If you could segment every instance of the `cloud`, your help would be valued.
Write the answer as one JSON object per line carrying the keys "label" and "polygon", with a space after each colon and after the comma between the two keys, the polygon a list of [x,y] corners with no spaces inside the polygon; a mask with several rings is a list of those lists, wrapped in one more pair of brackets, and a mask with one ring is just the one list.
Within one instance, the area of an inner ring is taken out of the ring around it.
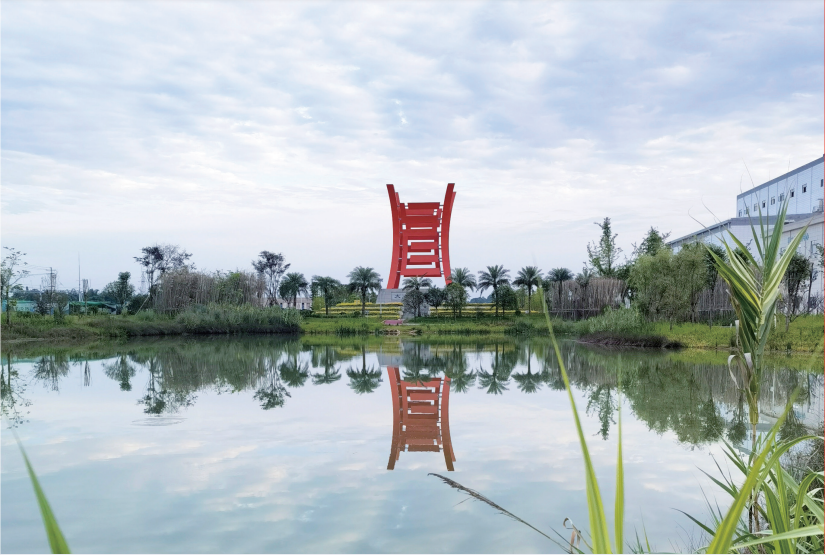
{"label": "cloud", "polygon": [[597,237],[592,222],[611,215],[626,253],[651,225],[679,236],[697,227],[687,212],[701,212],[704,202],[720,218],[732,216],[745,160],[758,183],[822,155],[822,9],[810,3],[779,2],[758,4],[652,3],[631,10],[624,4],[546,3],[365,4],[275,3],[105,3],[28,3],[6,5],[3,18],[2,161],[2,242],[25,249],[33,263],[54,266],[73,276],[76,254],[96,260],[85,267],[99,286],[131,266],[139,248],[154,241],[179,243],[192,252],[199,267],[215,269],[245,268],[260,249],[281,251],[303,273],[342,276],[355,265],[369,265],[386,274],[390,223],[384,184],[394,182],[404,201],[442,199],[446,182],[457,183],[456,213],[452,225],[452,260],[474,270],[488,264],[580,267],[587,242]]}

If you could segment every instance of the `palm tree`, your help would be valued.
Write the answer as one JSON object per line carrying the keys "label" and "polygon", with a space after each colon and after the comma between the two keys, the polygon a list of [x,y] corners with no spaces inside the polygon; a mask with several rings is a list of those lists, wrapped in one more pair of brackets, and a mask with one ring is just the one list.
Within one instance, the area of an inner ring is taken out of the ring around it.
{"label": "palm tree", "polygon": [[287,301],[292,300],[293,307],[296,308],[297,296],[301,293],[308,294],[308,290],[309,284],[303,274],[296,272],[290,272],[284,277],[279,287],[279,295]]}
{"label": "palm tree", "polygon": [[410,278],[405,278],[402,284],[402,288],[406,291],[410,291],[412,290],[419,291],[423,288],[428,288],[432,287],[432,281],[428,278],[408,277]]}
{"label": "palm tree", "polygon": [[[481,292],[488,288],[492,288],[495,302],[498,298],[497,295],[499,286],[510,284],[508,277],[509,270],[505,269],[503,265],[496,265],[492,266],[488,266],[486,272],[483,271],[479,272],[478,288]],[[498,317],[498,301],[495,304],[495,313]]]}
{"label": "palm tree", "polygon": [[307,362],[299,362],[297,355],[294,355],[279,365],[279,372],[281,377],[286,385],[293,388],[303,387],[306,381],[309,377],[309,366]]}
{"label": "palm tree", "polygon": [[450,277],[452,283],[456,283],[464,288],[470,288],[471,290],[475,290],[477,286],[476,280],[472,273],[468,269],[463,267],[464,268],[455,268]]}
{"label": "palm tree", "polygon": [[[593,274],[589,268],[583,266],[583,270],[574,278],[580,290],[580,300],[582,305],[584,305],[587,297],[587,289]],[[586,315],[587,318],[587,312]]]}
{"label": "palm tree", "polygon": [[341,290],[342,284],[337,280],[331,277],[325,276],[313,276],[311,286],[314,293],[323,296],[325,307],[325,314],[329,316],[329,307],[333,302],[337,293]]}
{"label": "palm tree", "polygon": [[528,294],[528,312],[530,315],[531,309],[531,297],[533,287],[538,287],[542,285],[542,271],[536,266],[526,266],[519,271],[516,278],[513,283],[518,286],[526,287]]}
{"label": "palm tree", "polygon": [[350,281],[348,285],[351,291],[355,291],[359,293],[362,301],[362,314],[364,316],[366,300],[368,294],[381,289],[381,276],[372,268],[358,266],[347,275]]}
{"label": "palm tree", "polygon": [[573,274],[569,269],[562,267],[551,269],[548,275],[548,280],[552,283],[556,283],[558,291],[558,305],[561,305],[562,283],[573,279]]}

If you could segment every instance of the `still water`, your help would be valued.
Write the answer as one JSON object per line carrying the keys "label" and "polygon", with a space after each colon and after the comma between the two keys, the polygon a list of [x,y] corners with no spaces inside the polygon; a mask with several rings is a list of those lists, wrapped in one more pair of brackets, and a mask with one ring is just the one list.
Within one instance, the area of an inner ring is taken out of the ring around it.
{"label": "still water", "polygon": [[[531,529],[428,474],[440,474],[478,492],[553,537],[566,517],[587,529],[583,467],[572,415],[559,370],[547,341],[430,344],[395,340],[379,342],[255,337],[140,341],[74,354],[3,355],[2,511],[0,551],[43,552],[49,549],[32,489],[9,427],[17,429],[72,550],[80,552],[558,552],[561,548]],[[722,439],[741,443],[747,434],[748,410],[725,368],[725,354],[604,351],[565,342],[562,350],[604,498],[613,514],[618,409],[621,405],[626,497],[626,538],[645,528],[655,550],[686,550],[699,538],[695,527],[675,508],[705,518],[705,495],[729,503],[700,470],[716,474],[715,457],[723,466]],[[786,433],[818,428],[823,422],[823,374],[787,369],[781,359],[764,378],[761,429],[769,429],[792,390],[802,390]]]}

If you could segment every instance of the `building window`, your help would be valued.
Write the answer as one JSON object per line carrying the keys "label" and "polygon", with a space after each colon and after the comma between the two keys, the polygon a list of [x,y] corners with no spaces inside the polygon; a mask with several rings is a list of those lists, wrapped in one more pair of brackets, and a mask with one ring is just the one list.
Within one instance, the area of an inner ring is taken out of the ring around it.
{"label": "building window", "polygon": [[758,209],[758,205],[756,204],[754,204],[754,211],[757,211]]}
{"label": "building window", "polygon": [[802,192],[805,193],[807,192],[807,186],[805,183],[802,187]]}
{"label": "building window", "polygon": [[783,194],[782,192],[779,196],[779,201],[782,202],[784,200],[785,196],[784,192]]}
{"label": "building window", "polygon": [[821,179],[820,182],[820,187],[823,188],[824,180],[825,179]]}
{"label": "building window", "polygon": [[794,193],[794,189],[791,189],[790,192],[790,198],[794,198],[795,194]]}
{"label": "building window", "polygon": [[772,197],[771,200],[771,205],[774,205],[775,203],[775,197]]}
{"label": "building window", "polygon": [[762,201],[762,203],[760,204],[762,204],[761,208],[765,208],[766,206],[766,201]]}
{"label": "building window", "polygon": [[738,213],[738,217],[742,217],[742,210],[739,210]]}

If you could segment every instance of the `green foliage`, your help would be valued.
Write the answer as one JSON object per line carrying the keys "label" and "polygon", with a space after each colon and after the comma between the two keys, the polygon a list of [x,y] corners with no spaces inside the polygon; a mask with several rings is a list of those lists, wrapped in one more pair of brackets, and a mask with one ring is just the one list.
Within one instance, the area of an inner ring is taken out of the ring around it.
{"label": "green foliage", "polygon": [[634,245],[633,258],[637,258],[644,255],[653,256],[657,254],[662,248],[667,248],[666,243],[667,238],[671,235],[670,232],[662,233],[652,226],[647,233],[639,245],[640,246]]}
{"label": "green foliage", "polygon": [[812,276],[813,264],[804,256],[795,251],[790,260],[784,276],[783,281],[786,290],[783,301],[783,311],[786,317],[787,324],[794,320],[799,315],[803,299],[802,294],[807,282]]}
{"label": "green foliage", "polygon": [[415,288],[411,288],[404,294],[403,301],[404,311],[407,313],[412,313],[416,317],[421,316],[421,308],[426,302],[424,293]]}
{"label": "green foliage", "polygon": [[468,299],[468,294],[464,286],[458,282],[454,282],[445,287],[445,303],[451,310],[454,318],[458,316],[461,317],[462,311],[467,303]]}
{"label": "green foliage", "polygon": [[644,254],[637,259],[630,270],[629,281],[635,292],[634,303],[649,320],[666,319],[673,323],[678,319],[693,316],[699,294],[705,287],[707,276],[703,247],[698,244],[689,244],[675,254],[669,249],[661,249],[654,255]]}
{"label": "green foliage", "polygon": [[523,287],[527,290],[528,298],[528,313],[530,314],[531,307],[530,306],[531,295],[534,287],[541,287],[542,283],[542,271],[536,266],[525,266],[518,272],[517,277],[512,284]]}
{"label": "green foliage", "polygon": [[51,508],[24,449],[18,438],[15,436],[29,476],[33,486],[40,510],[49,543],[52,553],[71,553],[68,545],[64,537]]}
{"label": "green foliage", "polygon": [[468,289],[475,290],[477,286],[476,280],[472,273],[467,268],[461,267],[463,268],[454,268],[450,276],[452,283],[456,283],[464,288]]}
{"label": "green foliage", "polygon": [[275,253],[264,250],[259,255],[259,259],[251,261],[253,268],[258,274],[264,278],[266,286],[269,305],[274,305],[277,297],[281,279],[290,267],[290,264],[285,264],[285,257],[280,253]]}
{"label": "green foliage", "polygon": [[622,250],[616,246],[616,240],[617,234],[612,234],[610,217],[605,217],[602,223],[594,222],[601,230],[601,235],[597,244],[589,243],[587,246],[588,259],[591,266],[600,277],[615,277],[616,269],[616,263]]}
{"label": "green foliage", "polygon": [[496,313],[497,317],[500,304],[497,300],[497,292],[500,286],[509,285],[509,270],[505,269],[503,265],[487,266],[487,271],[479,271],[478,290],[483,291],[488,288],[493,288],[494,303],[496,304]]}
{"label": "green foliage", "polygon": [[134,295],[134,286],[129,283],[131,274],[128,272],[120,272],[116,281],[111,282],[103,289],[102,294],[116,303],[117,302],[119,313]]}
{"label": "green foliage", "polygon": [[447,296],[446,290],[435,286],[431,286],[429,290],[425,294],[425,301],[431,308],[437,309],[445,303]]}
{"label": "green foliage", "polygon": [[[342,284],[337,280],[328,276],[313,276],[311,286],[314,297],[319,296],[323,299],[323,304],[326,314],[329,314],[329,310],[330,306],[342,301],[345,293]],[[314,298],[313,303],[313,309],[316,310]]]}
{"label": "green foliage", "polygon": [[709,244],[706,246],[707,250],[704,254],[704,260],[706,268],[706,287],[712,290],[715,286],[718,278],[718,273],[714,258],[711,253],[713,253],[719,260],[727,261],[727,255],[725,249],[721,246],[717,244]]}
{"label": "green foliage", "polygon": [[10,325],[10,314],[13,310],[11,296],[14,292],[22,290],[19,282],[29,275],[29,271],[24,267],[28,264],[22,258],[27,255],[14,248],[8,247],[2,247],[9,252],[0,263],[0,298],[6,302],[6,322]]}
{"label": "green foliage", "polygon": [[347,275],[350,281],[348,285],[351,292],[358,292],[362,303],[362,314],[365,313],[364,305],[366,304],[368,295],[381,289],[380,275],[371,268],[358,266]]}

